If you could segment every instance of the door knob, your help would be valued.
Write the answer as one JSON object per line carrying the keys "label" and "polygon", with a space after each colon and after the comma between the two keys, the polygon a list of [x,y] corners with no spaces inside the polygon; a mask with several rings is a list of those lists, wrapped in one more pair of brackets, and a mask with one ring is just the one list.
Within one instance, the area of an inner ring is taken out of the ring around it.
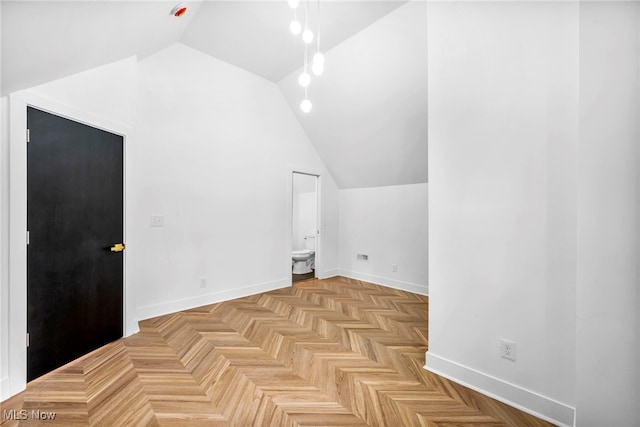
{"label": "door knob", "polygon": [[113,252],[120,252],[124,251],[125,247],[125,244],[121,243],[118,243],[114,245],[109,249]]}

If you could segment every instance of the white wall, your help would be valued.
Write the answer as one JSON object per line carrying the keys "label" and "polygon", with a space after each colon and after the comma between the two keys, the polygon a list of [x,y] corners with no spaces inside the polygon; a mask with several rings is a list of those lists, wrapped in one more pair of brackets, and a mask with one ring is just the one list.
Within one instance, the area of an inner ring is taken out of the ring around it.
{"label": "white wall", "polygon": [[[1,396],[3,385],[6,383],[8,374],[8,346],[5,340],[8,335],[8,224],[8,203],[4,203],[8,200],[8,125],[7,121],[8,117],[8,98],[4,97],[0,97],[0,213],[0,396]],[[2,88],[2,55],[0,55],[0,94],[3,93]],[[0,23],[2,20],[2,6],[0,3]],[[2,31],[0,31],[0,46],[2,46]]]}
{"label": "white wall", "polygon": [[[427,368],[567,425],[572,425],[575,399],[575,295],[577,144],[578,3],[560,2],[428,2],[429,68],[429,238],[430,332]],[[499,357],[499,337],[517,342],[517,362]]]}
{"label": "white wall", "polygon": [[2,390],[7,383],[8,379],[9,362],[8,358],[9,354],[8,348],[9,320],[9,293],[8,258],[9,240],[8,215],[9,211],[8,200],[9,189],[8,162],[9,153],[8,118],[8,98],[3,96],[0,100],[0,208],[0,400],[2,395]]}
{"label": "white wall", "polygon": [[[60,114],[109,129],[113,126],[126,129],[126,245],[125,265],[127,334],[134,332],[139,319],[290,284],[292,170],[316,173],[321,176],[323,259],[321,277],[337,271],[338,217],[338,190],[275,84],[177,43],[139,63],[133,58],[52,82],[12,96],[9,116],[12,124],[11,144],[24,148],[25,102]],[[11,223],[12,239],[11,261],[6,260],[8,251],[2,247],[0,319],[2,323],[0,347],[10,355],[1,362],[2,393],[1,400],[25,388],[26,356],[24,346],[26,312],[25,277],[9,281],[7,265],[22,257],[10,274],[21,274],[20,262],[27,262],[20,237],[26,228],[26,195],[23,191],[7,192],[8,170],[6,163],[7,140],[3,137],[1,171],[3,222],[10,197],[19,201],[10,205],[17,219]],[[164,215],[165,227],[150,228],[150,215]],[[13,167],[12,177],[24,170],[19,160]],[[202,278],[207,278],[207,287],[200,288]],[[26,185],[26,175],[17,184]],[[3,246],[6,230],[1,228]]]}
{"label": "white wall", "polygon": [[317,197],[318,177],[314,175],[310,175],[298,173],[294,173],[292,176],[293,181],[292,185],[293,189],[293,234],[292,250],[298,250],[305,249],[305,241],[304,237],[309,235],[316,236],[316,230],[318,230],[318,212]]}
{"label": "white wall", "polygon": [[[423,294],[427,294],[429,290],[427,266],[428,254],[427,206],[428,188],[426,184],[419,184],[340,190],[340,274],[346,276]],[[368,261],[357,260],[358,253],[369,255]],[[397,264],[397,272],[392,271],[392,264]]]}
{"label": "white wall", "polygon": [[[337,252],[337,211],[331,204],[336,203],[338,190],[275,84],[180,44],[176,44],[140,62],[137,121],[137,145],[131,149],[130,160],[135,167],[130,178],[131,219],[128,247],[131,279],[136,283],[138,316],[144,318],[191,306],[203,305],[218,300],[290,285],[291,215],[291,173],[293,169],[318,170],[322,180],[323,226],[327,232],[323,239],[324,270],[334,270],[338,263],[331,265],[332,252]],[[166,225],[161,228],[150,227],[150,215],[164,215]],[[200,287],[203,277],[207,282],[206,288]]]}
{"label": "white wall", "polygon": [[[524,3],[481,3],[429,4],[429,63],[439,65],[429,70],[430,262],[430,346],[425,367],[567,426],[586,426],[640,426],[638,314],[640,310],[638,285],[640,180],[639,173],[640,29],[637,2]],[[517,342],[517,362],[500,359],[496,343],[500,336]]]}
{"label": "white wall", "polygon": [[317,227],[317,198],[315,192],[306,192],[304,193],[294,193],[294,217],[293,250],[298,250],[305,249],[305,236],[315,236]]}
{"label": "white wall", "polygon": [[640,426],[640,357],[638,333],[640,306],[638,299],[640,278],[638,272],[639,188],[639,155],[640,47],[639,4],[635,2],[582,2],[580,8],[580,124],[578,214],[577,371],[576,398],[578,426]]}

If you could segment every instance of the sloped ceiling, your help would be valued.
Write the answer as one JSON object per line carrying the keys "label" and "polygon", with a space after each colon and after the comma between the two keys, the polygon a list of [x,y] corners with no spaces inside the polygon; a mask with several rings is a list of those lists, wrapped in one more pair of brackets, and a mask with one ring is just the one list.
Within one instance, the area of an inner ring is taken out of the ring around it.
{"label": "sloped ceiling", "polygon": [[[276,83],[303,64],[303,42],[289,33],[289,24],[295,15],[284,0],[280,1],[215,1],[203,3],[193,21],[185,32],[180,41],[189,46],[250,71]],[[321,24],[321,46],[324,51],[332,48],[368,26],[391,11],[402,5],[407,0],[397,1],[322,1],[320,14]],[[317,3],[311,0],[309,11],[309,18],[314,33],[317,20]],[[298,19],[302,21],[302,7],[299,7]]]}
{"label": "sloped ceiling", "polygon": [[395,10],[326,53],[326,72],[319,78],[313,79],[307,94],[313,105],[312,112],[303,114],[298,106],[303,98],[303,91],[296,81],[301,70],[297,70],[278,83],[281,89],[324,162],[341,188],[367,187],[419,183],[427,182],[427,53],[426,4],[422,2],[410,2]]}
{"label": "sloped ceiling", "polygon": [[[142,59],[178,41],[277,83],[340,188],[347,188],[427,182],[426,83],[426,3],[422,1],[356,1],[326,0],[321,3],[321,46],[327,57],[326,73],[309,86],[309,97],[315,106],[310,114],[304,116],[299,109],[302,91],[296,82],[303,60],[303,43],[288,32],[288,25],[293,16],[285,1],[187,1],[189,10],[183,18],[174,18],[169,12],[178,1],[97,1],[93,0],[59,1],[1,0],[1,91],[4,95],[135,55]],[[315,3],[311,0],[311,21],[315,21]]]}
{"label": "sloped ceiling", "polygon": [[1,30],[2,34],[2,95],[27,88],[135,55],[143,57],[159,50],[179,40],[200,6],[200,2],[189,2],[192,13],[179,19],[170,15],[172,3],[152,1],[6,1],[0,3],[2,10]]}

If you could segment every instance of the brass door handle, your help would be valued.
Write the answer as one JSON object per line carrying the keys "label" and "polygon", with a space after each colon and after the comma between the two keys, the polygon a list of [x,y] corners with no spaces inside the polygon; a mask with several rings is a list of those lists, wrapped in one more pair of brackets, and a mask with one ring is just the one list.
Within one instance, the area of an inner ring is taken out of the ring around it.
{"label": "brass door handle", "polygon": [[120,252],[124,251],[125,247],[125,244],[121,243],[118,243],[114,245],[109,249],[113,252]]}

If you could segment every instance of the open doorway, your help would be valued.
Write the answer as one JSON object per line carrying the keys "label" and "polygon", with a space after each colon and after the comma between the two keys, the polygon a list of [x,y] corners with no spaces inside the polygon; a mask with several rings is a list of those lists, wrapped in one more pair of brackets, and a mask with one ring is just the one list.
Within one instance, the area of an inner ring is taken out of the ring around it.
{"label": "open doorway", "polygon": [[318,176],[304,173],[293,172],[292,199],[292,250],[291,254],[292,262],[292,282],[316,278],[316,263],[318,256]]}

